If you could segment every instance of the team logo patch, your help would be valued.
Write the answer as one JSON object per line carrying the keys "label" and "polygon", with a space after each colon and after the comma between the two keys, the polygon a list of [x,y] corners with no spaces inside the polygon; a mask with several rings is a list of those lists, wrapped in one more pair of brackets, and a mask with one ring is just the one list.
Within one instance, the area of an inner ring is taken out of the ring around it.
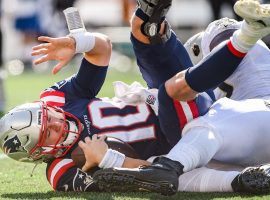
{"label": "team logo patch", "polygon": [[89,175],[78,168],[77,171],[76,175],[75,176],[73,181],[73,185],[74,191],[86,191],[87,188],[94,182],[92,176],[89,176]]}
{"label": "team logo patch", "polygon": [[21,142],[16,134],[15,136],[6,140],[3,145],[3,150],[5,154],[9,154],[14,153],[19,151],[22,152],[26,152],[26,150],[21,146]]}
{"label": "team logo patch", "polygon": [[150,105],[154,105],[155,101],[156,101],[156,97],[153,95],[149,95],[146,100],[146,103]]}
{"label": "team logo patch", "polygon": [[61,80],[63,81],[60,81],[56,83],[55,84],[58,89],[59,89],[64,86],[67,82],[66,80]]}

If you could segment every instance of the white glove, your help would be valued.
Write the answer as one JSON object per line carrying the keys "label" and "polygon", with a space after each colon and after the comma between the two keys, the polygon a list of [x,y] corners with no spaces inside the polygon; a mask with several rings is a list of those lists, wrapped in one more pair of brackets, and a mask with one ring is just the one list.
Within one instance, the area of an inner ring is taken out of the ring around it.
{"label": "white glove", "polygon": [[118,98],[126,103],[137,105],[143,103],[150,105],[156,114],[157,116],[158,114],[158,99],[157,97],[158,93],[158,89],[149,89],[145,88],[138,82],[133,82],[130,86],[125,83],[120,81],[117,81],[113,83],[113,84],[115,95]]}

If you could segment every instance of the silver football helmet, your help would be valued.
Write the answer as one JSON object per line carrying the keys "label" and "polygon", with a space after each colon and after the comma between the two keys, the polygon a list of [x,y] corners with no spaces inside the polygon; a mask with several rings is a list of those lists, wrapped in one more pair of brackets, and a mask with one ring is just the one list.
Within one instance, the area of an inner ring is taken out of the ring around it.
{"label": "silver football helmet", "polygon": [[[43,102],[36,102],[34,103],[27,103],[14,108],[0,119],[0,146],[4,153],[8,155],[11,158],[23,162],[40,162],[51,158],[60,157],[66,154],[68,151],[77,140],[82,129],[82,125],[77,118],[69,113],[64,112],[62,109],[50,106]],[[64,124],[65,127],[59,137],[54,144],[45,145],[45,141],[47,137],[48,107],[49,107],[55,110],[55,111],[63,113],[65,123]],[[60,138],[65,138],[64,141],[59,144]]]}
{"label": "silver football helmet", "polygon": [[184,45],[185,48],[188,53],[191,60],[194,66],[195,65],[201,60],[202,60],[203,56],[201,46],[202,37],[204,32],[199,32],[187,40],[187,41]]}
{"label": "silver football helmet", "polygon": [[195,65],[199,62],[205,57],[217,46],[222,42],[229,39],[231,37],[235,30],[239,29],[241,25],[241,23],[236,21],[237,20],[226,18],[221,18],[223,19],[216,20],[210,23],[206,29],[205,31],[196,34],[189,39],[188,40],[184,45],[190,57],[193,64]]}

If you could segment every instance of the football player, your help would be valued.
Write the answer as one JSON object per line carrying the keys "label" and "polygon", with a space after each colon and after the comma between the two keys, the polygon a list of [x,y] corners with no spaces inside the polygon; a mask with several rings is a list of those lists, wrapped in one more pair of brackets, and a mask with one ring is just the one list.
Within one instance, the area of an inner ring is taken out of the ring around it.
{"label": "football player", "polygon": [[[121,177],[129,177],[128,181],[122,184],[135,188],[140,188],[143,184],[143,188],[152,191],[159,192],[157,188],[167,188],[168,194],[172,194],[173,188],[176,189],[178,184],[178,176],[197,167],[205,165],[213,158],[220,161],[243,165],[251,165],[269,162],[270,156],[268,146],[264,139],[269,138],[267,120],[269,116],[269,94],[267,89],[260,94],[255,92],[251,95],[256,95],[264,98],[236,101],[225,98],[218,100],[210,109],[207,114],[192,121],[186,125],[182,133],[182,138],[166,157],[161,157],[155,160],[151,166],[141,168],[137,170],[123,170],[113,169],[97,172],[96,178],[101,180],[99,184],[113,184],[109,181],[117,180]],[[257,41],[261,37],[270,33],[270,9],[269,5],[261,5],[257,1],[247,0],[237,1],[234,8],[237,14],[245,19],[241,24],[241,28],[234,32],[230,40],[235,47],[239,50],[238,55],[245,54]],[[176,99],[189,99],[203,88],[209,88],[205,85],[215,87],[214,81],[209,79],[205,80],[206,83],[197,84],[196,78],[199,74],[205,78],[204,71],[207,71],[207,67],[201,69],[202,63],[198,63],[195,67],[191,67],[184,73],[181,72],[171,79],[166,82],[165,85],[168,95]],[[263,170],[262,174],[267,173],[270,167],[262,168],[257,167],[255,171]],[[204,58],[203,63],[207,62],[212,56]],[[109,175],[115,179],[101,179]],[[217,47],[210,54],[214,52],[219,51],[221,47]],[[217,79],[222,79],[218,75]],[[247,98],[249,94],[244,94]],[[208,49],[212,46],[206,46]],[[246,81],[241,84],[245,85]],[[236,46],[234,42],[238,42]],[[123,186],[119,183],[119,187]]]}
{"label": "football player", "polygon": [[[156,99],[151,93],[146,96],[146,102],[138,105],[128,104],[120,99],[95,98],[99,91],[105,79],[111,52],[111,44],[108,38],[101,34],[82,32],[61,38],[39,37],[39,41],[44,42],[33,48],[33,55],[43,55],[34,62],[38,64],[50,60],[56,60],[60,62],[53,68],[53,73],[56,73],[69,62],[76,53],[85,53],[79,70],[77,74],[65,80],[59,82],[42,92],[40,102],[24,104],[13,109],[1,119],[0,141],[1,147],[8,156],[19,161],[32,162],[48,162],[47,177],[54,190],[75,191],[91,191],[97,189],[91,177],[91,173],[84,172],[75,165],[71,158],[71,152],[78,146],[78,141],[97,134],[117,137],[131,144],[141,157],[145,159],[153,155],[165,155],[169,150],[181,137],[181,131],[184,125],[191,120],[205,113],[209,106],[208,100],[212,101],[206,93],[188,102],[174,101],[167,93],[164,82],[174,74],[192,65],[187,53],[170,28],[164,17],[171,4],[170,0],[164,0],[153,4],[147,1],[146,5],[141,5],[136,12],[132,22],[132,33],[131,37],[138,63],[143,76],[150,88],[159,87],[159,93],[157,98],[160,103],[157,115],[151,107]],[[241,38],[236,34],[236,41],[231,40],[200,65],[202,69],[214,70],[222,82],[234,70],[245,55],[235,48]],[[126,157],[121,153],[109,150],[107,158],[100,167],[125,167]],[[198,65],[193,68],[189,68],[190,74],[194,74],[194,79],[198,81],[197,71]],[[222,73],[216,68],[223,67],[229,58],[231,65]],[[216,79],[210,83],[202,84],[203,88],[216,83]],[[209,76],[205,72],[202,77],[206,76],[205,81]],[[221,59],[221,65],[215,65]],[[227,55],[227,60],[220,58]],[[140,162],[145,165],[145,160]]]}
{"label": "football player", "polygon": [[[218,86],[214,91],[216,99],[227,97],[234,100],[240,100],[254,98],[260,98],[270,96],[270,88],[268,87],[270,83],[270,72],[269,68],[270,58],[270,50],[261,39],[250,50],[232,75],[222,83],[218,85]],[[242,22],[238,22],[235,20],[227,18],[223,18],[213,22],[209,24],[205,31],[200,32],[189,39],[184,45],[188,52],[192,60],[193,64],[196,64],[204,58],[217,46],[224,41],[228,40],[236,30],[238,30],[242,24]]]}

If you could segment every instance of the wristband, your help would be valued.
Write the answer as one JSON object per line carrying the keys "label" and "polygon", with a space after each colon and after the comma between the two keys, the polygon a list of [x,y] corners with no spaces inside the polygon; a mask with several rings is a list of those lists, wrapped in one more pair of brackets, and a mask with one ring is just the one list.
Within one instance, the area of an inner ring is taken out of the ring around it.
{"label": "wristband", "polygon": [[125,159],[125,155],[117,151],[110,149],[108,149],[102,160],[99,164],[98,167],[101,168],[109,168],[118,167],[122,167],[123,164]]}
{"label": "wristband", "polygon": [[76,48],[75,53],[82,53],[91,51],[94,48],[95,44],[95,37],[92,33],[86,32],[76,32],[78,33],[73,33],[68,36],[73,37],[76,43]]}

